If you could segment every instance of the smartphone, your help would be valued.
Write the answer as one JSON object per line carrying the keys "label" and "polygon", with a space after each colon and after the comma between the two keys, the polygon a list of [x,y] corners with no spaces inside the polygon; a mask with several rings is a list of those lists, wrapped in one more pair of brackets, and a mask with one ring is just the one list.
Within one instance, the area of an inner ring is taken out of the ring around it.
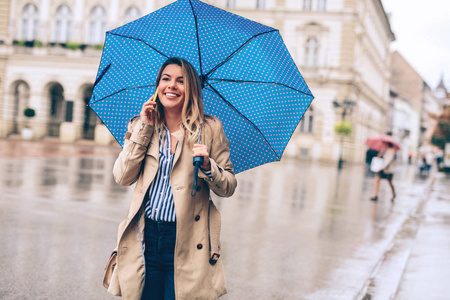
{"label": "smartphone", "polygon": [[160,87],[157,87],[155,91],[155,97],[154,102],[157,102],[159,100],[158,93],[158,88]]}

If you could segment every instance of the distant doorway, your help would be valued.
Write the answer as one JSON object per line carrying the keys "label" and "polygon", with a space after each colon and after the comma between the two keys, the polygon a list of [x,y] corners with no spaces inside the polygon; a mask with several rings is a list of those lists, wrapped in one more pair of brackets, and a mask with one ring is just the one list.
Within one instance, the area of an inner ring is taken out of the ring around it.
{"label": "distant doorway", "polygon": [[64,123],[65,111],[64,94],[63,87],[58,83],[54,83],[49,87],[48,94],[50,105],[50,117],[48,125],[48,135],[52,137],[59,137],[60,126],[63,121]]}
{"label": "distant doorway", "polygon": [[84,89],[83,93],[83,97],[85,105],[85,109],[83,127],[83,139],[88,139],[93,140],[95,136],[95,129],[96,125],[101,123],[100,119],[97,116],[93,111],[88,105],[90,99],[93,91],[93,87],[89,86]]}

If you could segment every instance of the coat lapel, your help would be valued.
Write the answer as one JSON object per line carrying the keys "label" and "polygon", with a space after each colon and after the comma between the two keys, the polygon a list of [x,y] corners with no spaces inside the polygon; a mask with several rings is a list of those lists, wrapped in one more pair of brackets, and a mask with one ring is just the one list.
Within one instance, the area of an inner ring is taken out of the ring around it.
{"label": "coat lapel", "polygon": [[173,165],[172,169],[175,166],[182,152],[184,143],[184,130],[181,129],[176,132],[172,133],[172,135],[176,138],[178,142],[177,143]]}
{"label": "coat lapel", "polygon": [[[155,158],[157,162],[159,159],[159,134],[158,132],[154,132],[152,139],[149,146],[148,147],[147,154]],[[152,145],[157,145],[156,147],[154,146],[152,148]]]}

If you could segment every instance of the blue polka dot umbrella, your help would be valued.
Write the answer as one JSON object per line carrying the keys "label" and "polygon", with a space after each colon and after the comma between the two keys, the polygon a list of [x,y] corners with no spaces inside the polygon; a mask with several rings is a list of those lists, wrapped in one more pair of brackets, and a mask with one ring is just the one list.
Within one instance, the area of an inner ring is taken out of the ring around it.
{"label": "blue polka dot umbrella", "polygon": [[89,105],[97,114],[122,146],[128,122],[132,116],[139,114],[142,105],[155,91],[155,82],[158,69],[168,57],[180,57],[189,61],[197,70],[202,81],[205,112],[219,118],[224,125],[225,132],[230,141],[231,157],[236,173],[270,162],[280,160],[284,150],[291,136],[314,97],[302,77],[282,40],[278,30],[225,11],[197,0],[179,0],[163,8],[123,26],[107,32],[105,44],[97,76]]}

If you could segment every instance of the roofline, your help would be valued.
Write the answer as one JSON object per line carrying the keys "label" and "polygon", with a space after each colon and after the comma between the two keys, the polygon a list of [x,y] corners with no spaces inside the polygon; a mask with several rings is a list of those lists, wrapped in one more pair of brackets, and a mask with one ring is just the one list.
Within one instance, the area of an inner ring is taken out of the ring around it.
{"label": "roofline", "polygon": [[393,31],[392,30],[389,18],[385,10],[381,0],[373,0],[375,5],[378,5],[378,7],[381,11],[384,16],[385,24],[386,25],[389,32],[389,35],[391,39],[391,41],[395,41],[396,39],[396,37]]}

